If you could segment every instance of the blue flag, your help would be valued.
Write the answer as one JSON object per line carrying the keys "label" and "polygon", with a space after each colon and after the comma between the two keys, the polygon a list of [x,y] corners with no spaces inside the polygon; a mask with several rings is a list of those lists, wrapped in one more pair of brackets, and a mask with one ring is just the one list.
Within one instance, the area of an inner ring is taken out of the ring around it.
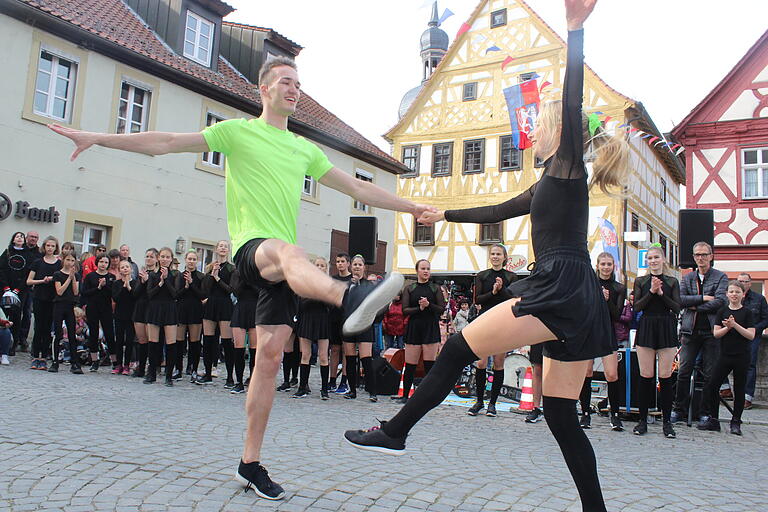
{"label": "blue flag", "polygon": [[615,265],[615,273],[617,276],[621,269],[620,261],[618,239],[615,227],[609,220],[600,217],[600,232],[603,248],[603,252],[606,252],[610,254],[614,257]]}
{"label": "blue flag", "polygon": [[454,14],[453,12],[446,8],[443,13],[441,17],[439,19],[439,24],[443,24],[445,20]]}

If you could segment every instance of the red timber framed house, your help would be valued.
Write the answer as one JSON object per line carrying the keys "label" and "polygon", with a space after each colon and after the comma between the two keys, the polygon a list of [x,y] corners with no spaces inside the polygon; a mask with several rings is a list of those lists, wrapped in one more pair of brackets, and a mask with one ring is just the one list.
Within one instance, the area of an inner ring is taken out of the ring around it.
{"label": "red timber framed house", "polygon": [[751,273],[756,290],[764,293],[768,285],[768,31],[766,31],[729,73],[692,111],[686,118],[673,129],[672,134],[686,149],[686,208],[714,209],[715,226],[715,266],[734,278],[741,271]]}

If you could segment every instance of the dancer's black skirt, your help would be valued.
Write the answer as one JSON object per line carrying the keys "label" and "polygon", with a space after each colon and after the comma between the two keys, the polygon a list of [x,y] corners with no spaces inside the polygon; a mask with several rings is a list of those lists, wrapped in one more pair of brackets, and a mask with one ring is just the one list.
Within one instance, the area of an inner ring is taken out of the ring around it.
{"label": "dancer's black skirt", "polygon": [[146,323],[159,326],[176,325],[178,324],[178,314],[176,304],[174,301],[150,301],[147,306],[146,315]]}
{"label": "dancer's black skirt", "polygon": [[146,317],[147,311],[147,306],[148,302],[147,299],[139,299],[135,304],[134,311],[132,317],[132,321],[136,323],[147,323]]}
{"label": "dancer's black skirt", "polygon": [[656,350],[667,348],[675,348],[679,346],[679,340],[677,334],[677,319],[672,313],[656,315],[650,314],[643,314],[640,318],[635,343],[636,346],[649,348]]}
{"label": "dancer's black skirt", "polygon": [[298,319],[296,334],[299,337],[314,341],[322,339],[329,339],[330,333],[330,314],[329,307],[323,303],[316,301],[302,299],[299,306]]}
{"label": "dancer's black skirt", "polygon": [[233,304],[231,299],[227,296],[223,297],[209,297],[203,309],[203,318],[209,320],[217,322],[222,321],[229,321],[232,319],[233,309]]}
{"label": "dancer's black skirt", "polygon": [[234,328],[251,329],[256,328],[256,315],[258,304],[258,300],[239,300],[234,306],[230,325]]}
{"label": "dancer's black skirt", "polygon": [[203,316],[203,306],[202,301],[195,299],[189,299],[177,303],[178,319],[178,323],[182,325],[188,325],[201,324]]}
{"label": "dancer's black skirt", "polygon": [[404,340],[405,344],[420,345],[439,343],[441,339],[439,321],[437,318],[431,319],[414,319],[412,317],[407,326]]}

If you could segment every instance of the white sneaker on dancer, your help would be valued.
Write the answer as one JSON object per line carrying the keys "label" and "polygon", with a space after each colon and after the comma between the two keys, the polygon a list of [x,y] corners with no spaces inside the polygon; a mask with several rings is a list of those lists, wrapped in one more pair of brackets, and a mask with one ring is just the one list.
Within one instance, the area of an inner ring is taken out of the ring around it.
{"label": "white sneaker on dancer", "polygon": [[376,317],[402,290],[404,283],[404,278],[401,273],[393,272],[375,287],[363,286],[353,286],[348,289],[344,297],[342,305],[346,319],[343,325],[342,331],[345,336],[350,336],[361,333],[372,325]]}

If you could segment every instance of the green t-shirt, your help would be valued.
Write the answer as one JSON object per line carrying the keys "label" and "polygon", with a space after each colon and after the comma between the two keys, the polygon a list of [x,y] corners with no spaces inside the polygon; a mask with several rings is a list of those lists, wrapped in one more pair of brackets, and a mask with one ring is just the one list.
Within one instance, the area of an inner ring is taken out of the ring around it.
{"label": "green t-shirt", "polygon": [[276,238],[292,244],[296,244],[296,223],[304,181],[306,175],[319,179],[333,167],[324,153],[314,144],[288,131],[276,128],[260,119],[235,119],[220,122],[206,128],[202,133],[211,151],[223,153],[226,157],[226,199],[228,227],[234,254],[244,244],[253,238]]}

